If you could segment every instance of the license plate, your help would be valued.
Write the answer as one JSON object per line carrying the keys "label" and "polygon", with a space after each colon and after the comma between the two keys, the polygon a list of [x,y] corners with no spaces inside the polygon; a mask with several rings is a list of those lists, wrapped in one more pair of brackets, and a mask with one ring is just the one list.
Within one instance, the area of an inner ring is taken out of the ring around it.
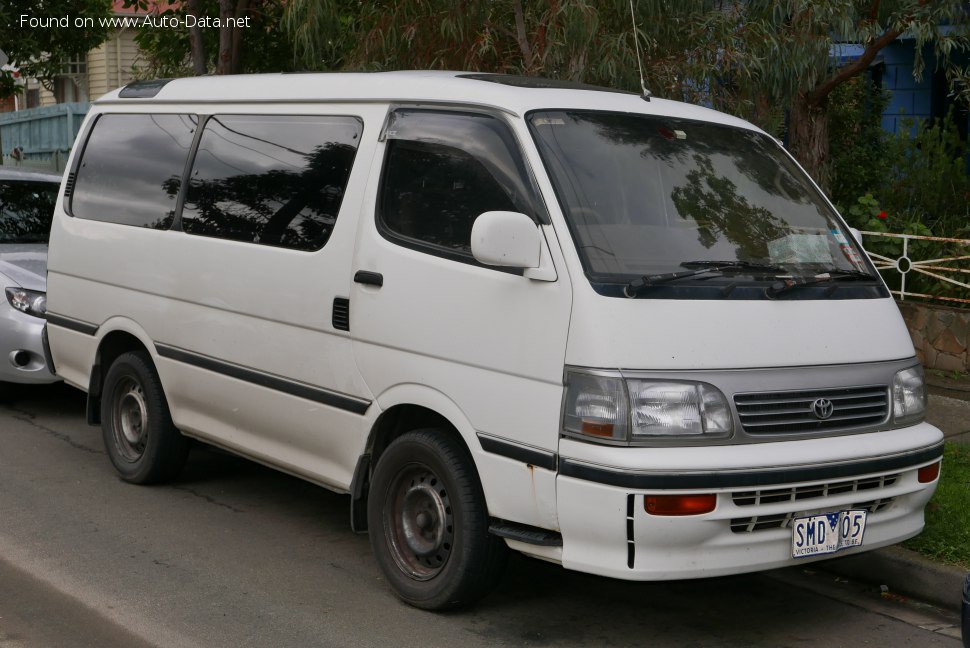
{"label": "license plate", "polygon": [[796,558],[829,554],[834,553],[846,548],[862,545],[867,515],[867,510],[844,510],[836,512],[796,518],[793,522],[792,533],[792,557]]}

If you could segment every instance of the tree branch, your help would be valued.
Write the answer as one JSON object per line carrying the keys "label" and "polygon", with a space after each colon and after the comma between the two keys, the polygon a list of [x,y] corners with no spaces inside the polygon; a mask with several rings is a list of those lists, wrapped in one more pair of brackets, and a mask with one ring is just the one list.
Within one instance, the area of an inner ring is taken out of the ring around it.
{"label": "tree branch", "polygon": [[902,34],[904,30],[891,30],[886,32],[881,36],[867,45],[862,55],[851,63],[839,69],[836,74],[817,86],[804,96],[809,104],[820,104],[839,85],[867,69],[880,51],[895,40]]}
{"label": "tree branch", "polygon": [[[839,85],[868,68],[878,52],[898,38],[906,30],[889,30],[877,39],[868,44],[859,59],[841,69],[832,77],[805,95],[806,101],[810,104],[818,104],[825,100],[830,93]],[[881,0],[873,0],[870,6],[870,17],[874,20],[878,18],[878,11]],[[915,6],[922,8],[926,6],[929,0],[918,0]],[[915,19],[917,12],[915,7],[912,12],[907,16],[907,20]]]}
{"label": "tree branch", "polygon": [[523,8],[521,0],[514,0],[513,2],[516,30],[516,38],[523,57],[525,72],[530,74],[533,70],[534,58],[534,54],[528,38]]}

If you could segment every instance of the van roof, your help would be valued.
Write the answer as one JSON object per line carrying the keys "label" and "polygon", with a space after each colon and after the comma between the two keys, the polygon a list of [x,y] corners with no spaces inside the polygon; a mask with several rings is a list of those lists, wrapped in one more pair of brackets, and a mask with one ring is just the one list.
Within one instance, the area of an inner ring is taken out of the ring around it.
{"label": "van roof", "polygon": [[656,98],[646,101],[637,94],[575,83],[532,77],[464,72],[434,71],[395,71],[364,73],[289,73],[192,77],[134,83],[105,95],[94,104],[192,103],[342,102],[455,103],[492,107],[522,115],[536,109],[594,109],[660,115],[720,123],[749,129],[760,130],[748,122],[704,107]]}

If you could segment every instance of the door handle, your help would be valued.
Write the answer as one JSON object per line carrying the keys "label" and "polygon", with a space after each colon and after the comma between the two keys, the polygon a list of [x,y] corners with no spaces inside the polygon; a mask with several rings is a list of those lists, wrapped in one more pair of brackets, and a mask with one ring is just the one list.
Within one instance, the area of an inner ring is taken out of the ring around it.
{"label": "door handle", "polygon": [[354,276],[354,282],[361,284],[379,287],[383,286],[383,275],[380,273],[363,270],[358,270]]}

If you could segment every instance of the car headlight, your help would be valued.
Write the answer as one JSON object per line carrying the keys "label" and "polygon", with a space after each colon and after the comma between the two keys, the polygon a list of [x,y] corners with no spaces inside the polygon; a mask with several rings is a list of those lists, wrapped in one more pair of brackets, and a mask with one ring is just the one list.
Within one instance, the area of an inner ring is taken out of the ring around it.
{"label": "car headlight", "polygon": [[893,421],[897,424],[917,423],[924,419],[926,408],[926,396],[923,370],[921,366],[915,366],[896,373],[893,382]]}
{"label": "car headlight", "polygon": [[7,300],[12,307],[27,314],[42,318],[46,317],[46,293],[37,291],[29,290],[18,287],[10,287],[5,290]]}
{"label": "car headlight", "polygon": [[633,443],[665,438],[725,438],[733,432],[733,418],[727,400],[722,392],[708,383],[685,381],[663,381],[625,377],[607,372],[593,373],[571,370],[567,371],[562,428],[566,434],[621,443]]}

